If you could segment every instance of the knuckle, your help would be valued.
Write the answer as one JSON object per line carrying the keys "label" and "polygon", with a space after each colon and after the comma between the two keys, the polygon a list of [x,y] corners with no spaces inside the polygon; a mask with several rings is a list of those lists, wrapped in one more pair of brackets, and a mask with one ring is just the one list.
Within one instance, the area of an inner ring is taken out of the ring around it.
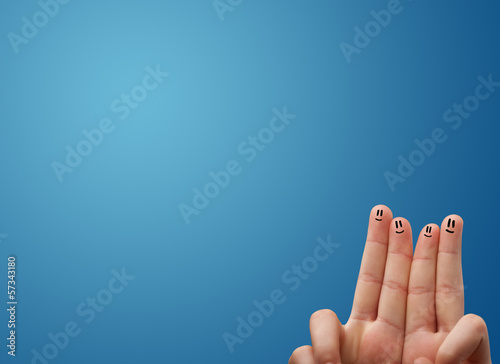
{"label": "knuckle", "polygon": [[436,299],[438,300],[442,300],[446,302],[453,301],[453,300],[462,299],[463,295],[463,285],[461,284],[447,284],[443,283],[436,288]]}

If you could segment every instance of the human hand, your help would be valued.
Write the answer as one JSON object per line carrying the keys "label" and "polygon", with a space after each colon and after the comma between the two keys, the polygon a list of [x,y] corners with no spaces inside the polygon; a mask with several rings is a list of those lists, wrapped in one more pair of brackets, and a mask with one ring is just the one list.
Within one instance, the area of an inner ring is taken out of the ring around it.
{"label": "human hand", "polygon": [[290,359],[289,364],[388,363],[400,363],[403,353],[405,327],[407,292],[413,252],[411,227],[405,218],[393,219],[391,210],[385,206],[380,205],[374,207],[371,211],[366,242],[358,278],[351,315],[347,323],[342,325],[334,312],[327,310],[316,311],[310,318],[310,327],[312,346],[303,346],[295,350]]}
{"label": "human hand", "polygon": [[478,316],[472,314],[464,316],[464,290],[462,274],[461,253],[463,222],[459,215],[450,215],[443,220],[440,230],[436,224],[429,224],[421,231],[414,254],[409,283],[406,319],[405,341],[403,355],[403,363],[429,364],[453,364],[460,363],[491,364],[488,334],[486,325],[483,319]]}
{"label": "human hand", "polygon": [[439,364],[459,363],[469,358],[470,362],[483,364],[491,363],[487,332],[484,321],[477,316],[471,315],[463,316],[463,289],[461,265],[461,249],[462,219],[454,214],[444,220],[441,235],[437,225],[431,224],[422,229],[413,258],[411,227],[407,220],[400,218],[392,219],[390,208],[380,205],[373,208],[371,212],[367,238],[350,318],[344,326],[330,309],[317,311],[311,317],[310,326],[312,346],[303,346],[295,350],[290,359],[289,364],[358,363],[408,363],[427,364],[435,361]]}

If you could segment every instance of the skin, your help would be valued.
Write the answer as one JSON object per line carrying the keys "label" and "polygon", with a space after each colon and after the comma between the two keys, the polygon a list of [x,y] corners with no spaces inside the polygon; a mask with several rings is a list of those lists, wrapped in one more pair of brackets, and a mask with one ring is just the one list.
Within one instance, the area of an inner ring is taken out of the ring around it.
{"label": "skin", "polygon": [[420,233],[414,255],[413,251],[411,225],[405,218],[393,218],[391,210],[383,205],[377,205],[371,210],[367,237],[350,318],[346,324],[342,325],[334,312],[326,309],[315,312],[310,318],[310,327],[312,346],[303,346],[296,349],[290,358],[289,364],[389,363],[444,364],[491,364],[491,360],[487,327],[483,319],[476,315],[464,315],[464,295],[461,260],[461,252],[463,221],[459,215],[450,215],[443,220],[441,228],[434,224],[426,225]]}

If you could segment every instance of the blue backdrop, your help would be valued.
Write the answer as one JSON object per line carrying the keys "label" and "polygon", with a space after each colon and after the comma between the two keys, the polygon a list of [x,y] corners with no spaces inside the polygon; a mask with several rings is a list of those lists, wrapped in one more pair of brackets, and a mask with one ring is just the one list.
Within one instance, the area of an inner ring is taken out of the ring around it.
{"label": "blue backdrop", "polygon": [[[465,220],[463,250],[466,310],[483,316],[488,324],[493,348],[500,335],[494,287],[500,250],[498,238],[500,168],[500,4],[495,1],[476,2],[387,0],[374,2],[201,0],[195,1],[31,1],[1,2],[0,133],[0,283],[2,348],[1,362],[46,363],[284,363],[296,346],[309,343],[308,320],[314,310],[331,307],[345,323],[350,311],[371,207],[382,202],[412,223],[414,238],[427,222],[440,223],[447,214],[459,213]],[[16,257],[16,359],[8,356],[7,258]],[[312,253],[321,243],[329,258],[319,262]],[[302,275],[294,273],[294,264],[304,266]]]}

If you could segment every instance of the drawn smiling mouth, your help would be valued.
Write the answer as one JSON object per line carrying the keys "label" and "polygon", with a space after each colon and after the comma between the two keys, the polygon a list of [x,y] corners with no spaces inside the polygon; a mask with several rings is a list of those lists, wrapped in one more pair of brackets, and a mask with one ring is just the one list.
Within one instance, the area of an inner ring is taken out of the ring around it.
{"label": "drawn smiling mouth", "polygon": [[447,229],[445,230],[450,233],[454,233],[454,231],[451,231]]}

